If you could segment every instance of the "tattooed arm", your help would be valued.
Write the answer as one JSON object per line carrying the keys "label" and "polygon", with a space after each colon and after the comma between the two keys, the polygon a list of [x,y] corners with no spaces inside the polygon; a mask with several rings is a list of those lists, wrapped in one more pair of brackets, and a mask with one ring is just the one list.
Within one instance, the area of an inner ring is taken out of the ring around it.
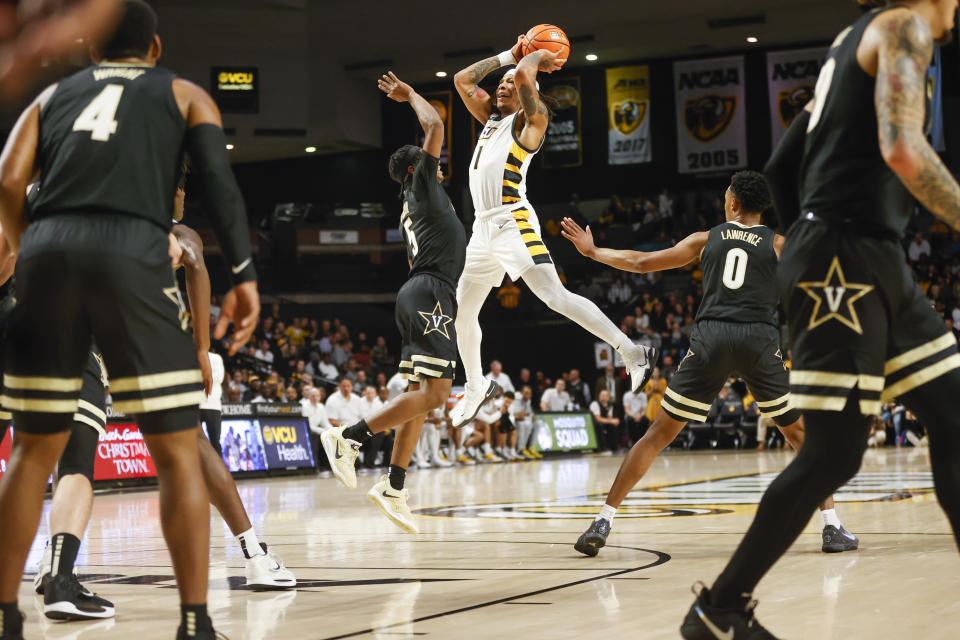
{"label": "tattooed arm", "polygon": [[926,73],[933,51],[933,40],[928,24],[911,10],[904,9],[891,11],[877,19],[868,29],[877,29],[877,64],[875,100],[878,121],[879,143],[885,161],[922,205],[955,229],[960,229],[960,186],[926,139],[924,132]]}
{"label": "tattooed arm", "polygon": [[493,107],[492,97],[483,89],[478,86],[479,82],[491,72],[499,68],[500,64],[498,57],[492,56],[471,65],[455,74],[454,83],[457,90],[469,112],[482,123],[486,123],[492,113]]}
{"label": "tattooed arm", "polygon": [[543,49],[532,52],[524,57],[518,65],[513,80],[516,89],[519,95],[523,116],[523,124],[519,136],[520,143],[528,149],[536,149],[540,144],[549,125],[549,111],[540,98],[536,79],[538,70],[544,70],[550,72],[559,68],[556,64],[556,53]]}

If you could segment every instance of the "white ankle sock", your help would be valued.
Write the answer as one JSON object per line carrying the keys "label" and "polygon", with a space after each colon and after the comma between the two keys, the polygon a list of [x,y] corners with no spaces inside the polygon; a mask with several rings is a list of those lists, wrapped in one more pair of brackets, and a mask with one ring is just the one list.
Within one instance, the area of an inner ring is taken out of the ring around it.
{"label": "white ankle sock", "polygon": [[843,526],[836,514],[835,509],[830,509],[828,510],[822,510],[821,513],[824,522],[824,526],[833,526],[839,529]]}
{"label": "white ankle sock", "polygon": [[253,528],[250,529],[236,536],[236,537],[246,558],[250,558],[256,556],[265,555],[263,550]]}
{"label": "white ankle sock", "polygon": [[486,455],[492,453],[492,449],[489,443],[483,443],[482,448],[483,453]]}
{"label": "white ankle sock", "polygon": [[612,525],[617,509],[605,503],[596,519],[602,518],[608,520]]}

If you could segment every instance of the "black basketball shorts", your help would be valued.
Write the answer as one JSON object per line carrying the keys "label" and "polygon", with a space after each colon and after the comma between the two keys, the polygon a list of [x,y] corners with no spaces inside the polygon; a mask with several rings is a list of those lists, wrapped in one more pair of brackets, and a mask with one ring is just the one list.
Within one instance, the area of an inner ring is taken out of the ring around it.
{"label": "black basketball shorts", "polygon": [[100,435],[105,433],[106,418],[105,391],[106,378],[99,355],[91,351],[87,367],[83,372],[78,411],[74,414],[71,434],[58,465],[58,474],[60,478],[74,474],[84,475],[92,484],[94,478],[95,457]]}
{"label": "black basketball shorts", "polygon": [[24,235],[16,269],[18,301],[11,315],[5,347],[3,407],[13,412],[15,428],[31,433],[51,433],[69,430],[79,407],[82,373],[94,338],[111,376],[110,386],[114,409],[137,415],[141,432],[152,434],[195,428],[198,423],[198,404],[203,396],[197,353],[189,334],[186,314],[170,263],[167,234],[157,225],[127,216],[81,213],[48,217],[30,225]]}
{"label": "black basketball shorts", "polygon": [[457,311],[456,295],[454,286],[441,279],[429,274],[417,274],[408,280],[398,292],[395,315],[396,321],[402,340],[402,350],[399,371],[408,381],[417,383],[424,377],[453,379],[458,355],[457,342],[454,324]]}
{"label": "black basketball shorts", "polygon": [[802,219],[791,226],[779,266],[778,281],[790,328],[793,361],[791,388],[794,405],[802,409],[841,411],[855,389],[862,415],[879,415],[882,402],[890,401],[960,366],[956,341],[906,265],[903,249],[895,239],[865,235],[862,230],[835,227],[819,221]]}
{"label": "black basketball shorts", "polygon": [[691,336],[690,348],[669,382],[661,407],[674,420],[702,422],[707,420],[711,406],[728,378],[735,377],[742,378],[755,398],[762,415],[772,419],[782,427],[798,421],[800,414],[790,403],[789,374],[782,357],[777,327],[764,323],[741,323],[716,320],[702,320],[697,323]]}

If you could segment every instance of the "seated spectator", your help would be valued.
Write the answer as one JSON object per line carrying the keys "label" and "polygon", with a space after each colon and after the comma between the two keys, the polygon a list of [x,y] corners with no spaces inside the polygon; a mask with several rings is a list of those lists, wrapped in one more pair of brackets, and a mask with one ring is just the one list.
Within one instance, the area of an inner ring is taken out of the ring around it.
{"label": "seated spectator", "polygon": [[643,392],[647,399],[647,406],[646,415],[650,423],[654,421],[659,413],[661,404],[667,387],[667,381],[661,377],[661,371],[659,367],[654,367],[651,377],[645,386]]}
{"label": "seated spectator", "polygon": [[[359,389],[366,389],[369,384],[367,377],[366,371],[362,369],[357,369],[356,374],[354,382],[354,386]],[[373,388],[376,390],[376,387]]]}
{"label": "seated spectator", "polygon": [[329,463],[326,459],[325,453],[320,445],[320,435],[331,427],[326,415],[326,411],[321,399],[321,391],[316,388],[311,388],[300,403],[302,415],[307,419],[311,437],[311,444],[313,449],[315,462],[318,469],[329,468]]}
{"label": "seated spectator", "polygon": [[624,383],[621,377],[616,376],[614,366],[610,364],[605,367],[604,375],[597,380],[594,390],[594,395],[599,398],[599,393],[602,389],[606,389],[610,395],[611,401],[615,403],[619,401],[623,396],[623,387]]}
{"label": "seated spectator", "polygon": [[561,412],[570,410],[572,406],[570,395],[566,392],[566,382],[562,379],[558,379],[554,387],[546,389],[542,394],[540,403],[542,412]]}
{"label": "seated spectator", "polygon": [[287,403],[291,403],[291,404],[299,402],[299,394],[296,387],[291,385],[286,388],[284,400]]}
{"label": "seated spectator", "polygon": [[580,377],[580,373],[578,369],[571,369],[567,377],[566,387],[575,410],[583,410],[589,407],[591,400],[591,395],[589,387]]}
{"label": "seated spectator", "polygon": [[648,404],[646,395],[642,390],[635,393],[629,389],[623,393],[622,402],[625,428],[633,444],[640,439],[646,431],[649,426],[650,422],[646,415],[647,405]]}
{"label": "seated spectator", "polygon": [[243,372],[240,370],[235,370],[228,384],[228,390],[237,389],[242,397],[250,388],[244,382]]}
{"label": "seated spectator", "polygon": [[339,372],[336,366],[331,361],[331,356],[330,352],[325,352],[317,366],[317,372],[321,377],[331,381],[335,381],[339,379]]}
{"label": "seated spectator", "polygon": [[517,309],[520,301],[521,290],[507,277],[503,286],[496,292],[496,297],[501,306],[505,309]]}
{"label": "seated spectator", "polygon": [[384,336],[377,336],[376,343],[371,350],[372,362],[375,367],[382,371],[386,371],[392,369],[395,364],[394,360],[389,354]]}
{"label": "seated spectator", "polygon": [[510,391],[515,393],[515,388],[509,375],[503,371],[502,365],[499,360],[495,360],[490,363],[490,370],[485,377],[488,379],[493,380],[498,383],[504,392]]}
{"label": "seated spectator", "polygon": [[332,394],[327,400],[325,406],[328,420],[334,426],[349,426],[355,424],[361,420],[363,407],[361,398],[353,393],[353,384],[349,379],[345,378],[340,381],[337,392]]}
{"label": "seated spectator", "polygon": [[920,232],[917,232],[914,237],[908,248],[908,257],[911,262],[919,262],[923,256],[930,257],[931,253],[931,248],[929,243]]}
{"label": "seated spectator", "polygon": [[590,411],[597,427],[598,443],[598,450],[603,451],[605,455],[610,455],[618,449],[622,434],[620,427],[620,420],[616,414],[615,405],[611,402],[609,393],[603,388],[598,395],[597,399],[590,404]]}
{"label": "seated spectator", "polygon": [[254,357],[268,363],[273,363],[275,357],[270,347],[270,343],[265,339],[260,341],[260,344],[254,353]]}
{"label": "seated spectator", "polygon": [[620,305],[626,303],[632,296],[632,292],[627,282],[625,277],[621,276],[616,279],[607,290],[607,298],[612,305]]}
{"label": "seated spectator", "polygon": [[525,384],[521,390],[521,396],[512,403],[510,409],[512,421],[517,428],[517,443],[516,447],[519,454],[529,459],[534,459],[538,457],[533,450],[536,446],[534,428],[533,392],[531,386]]}
{"label": "seated spectator", "polygon": [[241,391],[237,388],[232,387],[228,389],[227,396],[227,403],[234,404],[238,404],[243,402],[243,397]]}

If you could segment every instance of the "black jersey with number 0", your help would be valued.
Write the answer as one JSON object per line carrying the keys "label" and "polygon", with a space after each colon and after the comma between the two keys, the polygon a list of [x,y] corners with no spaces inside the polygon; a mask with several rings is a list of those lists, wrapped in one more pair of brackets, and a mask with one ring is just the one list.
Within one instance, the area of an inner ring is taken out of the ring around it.
{"label": "black jersey with number 0", "polygon": [[404,192],[403,209],[400,227],[406,241],[408,258],[412,264],[410,276],[425,273],[437,276],[455,286],[463,270],[465,260],[466,238],[464,229],[449,198],[437,178],[438,159],[423,151],[414,172],[411,186]]}
{"label": "black jersey with number 0", "polygon": [[89,67],[61,81],[40,114],[40,133],[37,162],[42,176],[31,209],[35,219],[70,212],[112,213],[146,219],[169,230],[180,169],[186,123],[178,107],[172,89],[174,73],[160,68],[106,64]]}
{"label": "black jersey with number 0", "polygon": [[[857,59],[857,50],[867,26],[883,11],[900,7],[890,7],[868,12],[839,34],[832,44],[816,85],[813,107],[805,140],[805,151],[800,175],[802,214],[811,212],[830,223],[852,223],[865,230],[872,228],[901,237],[913,212],[912,196],[882,158],[878,142],[878,122],[874,100],[876,79],[864,72]],[[928,103],[931,86],[927,85]]]}
{"label": "black jersey with number 0", "polygon": [[701,255],[701,266],[703,274],[703,298],[697,314],[697,320],[712,319],[739,322],[763,322],[776,325],[776,310],[778,303],[776,284],[776,274],[778,259],[774,246],[776,234],[773,230],[763,225],[745,226],[735,222],[726,222],[711,229]]}

